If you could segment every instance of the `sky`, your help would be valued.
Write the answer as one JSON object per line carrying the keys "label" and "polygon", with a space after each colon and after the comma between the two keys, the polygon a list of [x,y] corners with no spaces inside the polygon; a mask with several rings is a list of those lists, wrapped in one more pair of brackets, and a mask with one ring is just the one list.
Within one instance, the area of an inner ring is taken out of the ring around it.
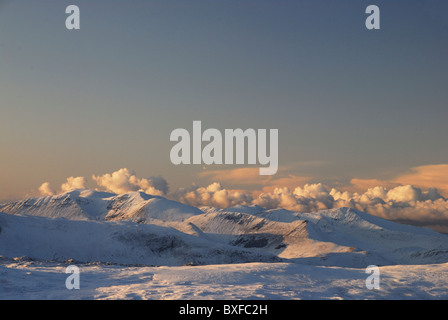
{"label": "sky", "polygon": [[[39,194],[39,187],[48,182],[42,190],[58,192],[69,177],[87,187],[106,187],[103,180],[117,172],[127,178],[135,176],[134,186],[146,186],[157,177],[163,177],[171,192],[196,185],[206,188],[216,182],[223,188],[254,193],[273,191],[277,187],[288,187],[291,191],[306,184],[323,184],[328,189],[363,193],[376,186],[392,188],[402,185],[413,185],[423,192],[434,186],[443,197],[448,197],[448,145],[446,120],[448,116],[448,21],[444,15],[448,8],[448,2],[441,0],[418,1],[408,0],[368,1],[358,0],[329,1],[274,0],[214,0],[168,1],[32,0],[14,1],[0,0],[0,200],[4,201]],[[231,129],[238,128],[279,129],[279,170],[275,176],[263,177],[254,173],[258,166],[214,165],[172,165],[169,155],[174,144],[169,138],[172,130],[183,127],[191,132],[193,120],[201,120],[204,128]],[[67,30],[65,8],[73,3],[80,8],[80,30]],[[373,3],[380,8],[380,30],[367,30],[365,8]]]}

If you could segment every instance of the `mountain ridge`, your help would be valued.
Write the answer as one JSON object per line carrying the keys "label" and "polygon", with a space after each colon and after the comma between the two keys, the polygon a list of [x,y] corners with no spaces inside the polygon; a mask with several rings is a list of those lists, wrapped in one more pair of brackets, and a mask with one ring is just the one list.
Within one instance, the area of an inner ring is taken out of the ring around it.
{"label": "mountain ridge", "polygon": [[[234,263],[265,261],[287,261],[307,264],[358,267],[370,265],[419,264],[448,262],[448,236],[429,229],[395,223],[351,208],[339,208],[307,213],[278,209],[268,210],[258,206],[239,206],[223,209],[208,207],[197,208],[174,201],[161,196],[155,196],[140,192],[131,192],[120,195],[91,190],[77,189],[59,195],[26,199],[0,205],[0,229],[0,255],[34,255],[34,258],[70,257],[70,252],[75,252],[78,260],[96,259],[108,262],[180,265],[185,263],[204,264],[229,262]],[[116,252],[117,248],[130,253],[124,258]],[[91,253],[94,242],[101,243],[103,248],[96,247],[95,254]],[[81,236],[79,247],[76,251],[73,242]],[[32,221],[35,227],[27,225]],[[91,254],[82,254],[83,250]],[[92,231],[87,234],[84,229]]]}

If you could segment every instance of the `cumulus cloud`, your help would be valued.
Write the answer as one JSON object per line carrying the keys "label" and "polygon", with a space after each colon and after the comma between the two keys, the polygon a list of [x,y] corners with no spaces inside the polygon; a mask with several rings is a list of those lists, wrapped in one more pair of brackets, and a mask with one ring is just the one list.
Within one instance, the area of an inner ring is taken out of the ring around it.
{"label": "cumulus cloud", "polygon": [[142,191],[149,194],[156,195],[165,195],[168,191],[168,184],[165,179],[161,177],[139,178],[136,175],[126,168],[122,168],[112,173],[108,173],[97,176],[92,174],[92,179],[97,183],[99,187],[103,187],[108,191],[115,193],[120,194],[132,191]]}
{"label": "cumulus cloud", "polygon": [[[226,208],[238,205],[258,205],[267,209],[274,209],[281,208],[298,212],[311,212],[319,210],[343,207],[349,207],[387,219],[419,225],[428,226],[440,231],[448,231],[448,199],[445,192],[448,188],[444,183],[448,178],[444,179],[448,165],[434,165],[414,168],[411,172],[386,181],[373,179],[368,180],[358,179],[351,180],[351,186],[334,188],[321,183],[307,183],[311,178],[288,175],[283,175],[278,178],[272,177],[259,177],[258,168],[252,169],[215,170],[202,174],[209,178],[222,178],[202,186],[193,185],[187,188],[180,188],[169,193],[167,181],[161,176],[146,178],[140,178],[125,167],[114,172],[91,176],[99,189],[119,194],[131,191],[142,191],[149,194],[162,195],[174,200],[197,207],[210,206],[221,208]],[[62,184],[60,189],[65,192],[74,188],[84,188],[87,180],[83,177],[70,177]],[[255,182],[258,189],[252,190],[231,189],[223,186],[221,181],[227,181],[230,186],[233,180],[240,182],[246,187]],[[57,192],[51,187],[49,182],[45,182],[38,189],[41,195],[52,195]],[[400,183],[400,181],[409,182],[413,177],[418,184]],[[440,169],[440,178],[435,172]]]}
{"label": "cumulus cloud", "polygon": [[[60,192],[67,192],[74,189],[83,189],[85,188],[86,180],[84,177],[71,177],[67,178],[66,182],[62,184],[60,188]],[[57,193],[51,186],[49,182],[44,182],[38,189],[39,192],[41,196],[49,196],[53,195]]]}
{"label": "cumulus cloud", "polygon": [[55,192],[51,187],[49,182],[44,182],[38,189],[38,190],[42,196],[50,196],[55,194]]}
{"label": "cumulus cloud", "polygon": [[[435,216],[448,218],[448,214],[445,209],[448,205],[448,201],[440,195],[436,189],[432,188],[425,191],[417,187],[410,185],[406,185],[393,188],[389,190],[383,187],[376,187],[368,189],[365,193],[360,194],[356,193],[350,195],[349,201],[345,198],[338,197],[338,193],[333,194],[338,206],[348,206],[391,220],[404,220],[411,219],[421,223],[435,218]],[[441,209],[438,213],[435,212]]]}
{"label": "cumulus cloud", "polygon": [[246,192],[239,190],[230,190],[222,187],[220,183],[216,182],[204,187],[193,186],[189,188],[182,188],[177,190],[171,195],[174,199],[183,203],[198,207],[203,206],[211,206],[221,208],[225,208],[237,205],[250,205],[252,201],[252,197]]}
{"label": "cumulus cloud", "polygon": [[61,191],[63,192],[67,192],[74,189],[85,189],[86,179],[83,177],[69,177],[65,183],[61,185]]}
{"label": "cumulus cloud", "polygon": [[425,226],[429,226],[437,230],[448,230],[448,200],[441,195],[436,188],[430,188],[426,190],[410,185],[397,186],[389,189],[382,186],[377,186],[360,193],[328,188],[319,182],[318,184],[307,184],[302,187],[298,187],[292,192],[287,188],[276,188],[273,192],[263,193],[253,200],[253,203],[269,209],[280,208],[301,212],[312,212],[317,210],[344,207],[350,207],[385,219]]}
{"label": "cumulus cloud", "polygon": [[253,203],[268,209],[281,208],[294,211],[307,212],[332,208],[334,204],[334,200],[332,196],[322,183],[316,184],[307,184],[302,187],[296,187],[292,193],[288,187],[283,187],[275,188],[273,192],[265,192],[260,194],[258,198],[254,199]]}

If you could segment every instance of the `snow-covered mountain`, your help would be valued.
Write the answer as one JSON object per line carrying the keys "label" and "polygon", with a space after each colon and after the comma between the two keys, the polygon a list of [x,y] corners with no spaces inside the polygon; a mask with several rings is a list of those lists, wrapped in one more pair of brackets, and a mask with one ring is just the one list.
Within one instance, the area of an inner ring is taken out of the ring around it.
{"label": "snow-covered mountain", "polygon": [[379,265],[442,263],[448,262],[448,236],[428,229],[394,223],[353,209],[341,208],[310,213],[302,213],[283,210],[266,210],[257,206],[239,206],[227,209],[207,208],[197,208],[161,197],[138,192],[132,192],[120,195],[88,190],[74,190],[60,195],[34,198],[0,205],[0,248],[0,255],[6,257],[26,256],[37,259],[52,260],[74,259],[83,262],[96,261],[125,264],[168,265],[290,261],[307,264],[353,267],[365,267],[372,264]]}
{"label": "snow-covered mountain", "polygon": [[119,195],[111,193],[80,189],[76,189],[69,192],[53,196],[37,197],[0,205],[0,211],[4,213],[39,216],[53,218],[64,218],[74,220],[102,220],[113,221],[126,220],[140,223],[144,223],[152,219],[156,219],[166,221],[170,220],[175,221],[181,221],[193,215],[202,214],[202,211],[194,207],[190,206],[158,196],[149,195],[142,192],[131,192]]}
{"label": "snow-covered mountain", "polygon": [[214,242],[184,233],[172,228],[148,224],[138,224],[131,222],[114,222],[78,221],[63,219],[53,219],[44,217],[18,216],[0,213],[0,255],[7,257],[25,257],[36,259],[63,261],[71,259],[77,262],[85,263],[90,262],[113,263],[131,265],[170,265],[239,263],[260,261],[269,262],[280,261],[276,256],[247,250],[240,248]]}
{"label": "snow-covered mountain", "polygon": [[268,210],[255,206],[240,206],[221,210],[211,208],[202,215],[193,216],[185,221],[193,224],[203,231],[208,238],[234,245],[243,247],[257,248],[276,255],[281,258],[302,263],[322,265],[334,265],[352,267],[360,267],[372,265],[420,264],[448,262],[448,236],[429,229],[395,223],[349,208],[341,208],[308,213],[293,212],[281,209]]}

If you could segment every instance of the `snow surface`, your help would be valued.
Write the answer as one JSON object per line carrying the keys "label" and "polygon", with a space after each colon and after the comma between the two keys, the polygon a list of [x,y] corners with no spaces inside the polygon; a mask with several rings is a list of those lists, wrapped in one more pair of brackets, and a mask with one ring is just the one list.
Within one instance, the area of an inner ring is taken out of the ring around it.
{"label": "snow surface", "polygon": [[62,263],[38,261],[14,260],[2,258],[0,262],[0,299],[56,299],[60,300],[71,299],[132,299],[173,300],[206,299],[310,299],[448,299],[448,264],[441,264],[380,267],[380,289],[366,289],[365,281],[367,276],[363,269],[304,265],[296,263],[256,263],[169,267],[123,266],[94,264],[78,265],[80,269],[80,289],[66,290],[65,281],[68,276],[65,272],[69,263]]}
{"label": "snow surface", "polygon": [[[196,208],[161,197],[138,192],[132,192],[120,195],[88,190],[73,190],[59,195],[34,198],[0,205],[0,299],[430,299],[446,299],[448,295],[448,236],[428,229],[394,223],[353,209],[343,208],[306,213],[283,210],[266,210],[258,206],[240,206],[224,209],[206,207]],[[68,290],[65,286],[65,269],[71,263],[81,268],[81,290]],[[380,265],[380,290],[367,290],[365,280],[369,275],[364,272],[368,265]]]}

